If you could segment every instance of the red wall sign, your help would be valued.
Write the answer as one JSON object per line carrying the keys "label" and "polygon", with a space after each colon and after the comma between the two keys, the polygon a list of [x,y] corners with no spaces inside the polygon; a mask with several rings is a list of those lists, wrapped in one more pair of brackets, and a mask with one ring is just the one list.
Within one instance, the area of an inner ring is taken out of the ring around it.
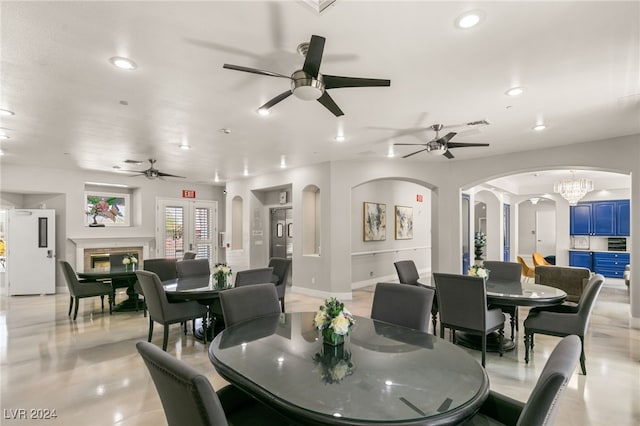
{"label": "red wall sign", "polygon": [[196,191],[194,190],[182,190],[182,197],[185,198],[196,198]]}
{"label": "red wall sign", "polygon": [[423,202],[423,195],[421,194],[417,194],[416,197],[416,201],[419,202]]}

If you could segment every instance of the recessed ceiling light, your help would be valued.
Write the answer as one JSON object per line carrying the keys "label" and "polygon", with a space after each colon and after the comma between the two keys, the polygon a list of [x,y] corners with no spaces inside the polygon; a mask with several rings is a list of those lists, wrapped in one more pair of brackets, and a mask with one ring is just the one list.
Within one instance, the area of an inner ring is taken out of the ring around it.
{"label": "recessed ceiling light", "polygon": [[7,140],[11,138],[8,135],[4,134],[0,134],[0,140]]}
{"label": "recessed ceiling light", "polygon": [[215,183],[219,182],[220,179],[219,178],[218,172],[215,172],[214,178],[214,182],[217,182]]}
{"label": "recessed ceiling light", "polygon": [[186,150],[190,150],[191,148],[191,146],[187,144],[181,144],[179,145],[180,149]]}
{"label": "recessed ceiling light", "polygon": [[113,57],[109,59],[109,62],[116,67],[120,69],[127,70],[134,70],[138,67],[137,66],[135,62],[127,58],[121,57]]}
{"label": "recessed ceiling light", "polygon": [[536,124],[533,128],[534,131],[542,131],[546,129],[546,125],[542,123],[538,123],[540,124]]}
{"label": "recessed ceiling light", "polygon": [[517,86],[511,88],[504,93],[509,96],[514,96],[512,97],[518,96],[524,93],[524,89],[521,87]]}
{"label": "recessed ceiling light", "polygon": [[396,155],[395,154],[393,146],[389,146],[387,156],[388,158],[392,158]]}
{"label": "recessed ceiling light", "polygon": [[477,10],[473,10],[464,13],[457,18],[455,22],[457,27],[464,29],[468,29],[473,27],[480,23],[484,17],[484,12]]}
{"label": "recessed ceiling light", "polygon": [[5,154],[3,150],[0,150],[0,156],[3,156]]}
{"label": "recessed ceiling light", "polygon": [[245,167],[243,174],[244,176],[248,176],[249,174],[248,168]]}
{"label": "recessed ceiling light", "polygon": [[337,135],[335,138],[336,141],[339,142],[344,142],[345,140],[345,136],[343,135]]}
{"label": "recessed ceiling light", "polygon": [[4,109],[0,109],[0,116],[12,116],[16,114],[12,111]]}
{"label": "recessed ceiling light", "polygon": [[270,114],[270,110],[265,108],[259,108],[257,111],[259,115],[264,116],[268,116]]}
{"label": "recessed ceiling light", "polygon": [[283,169],[287,167],[286,165],[286,161],[284,156],[281,157],[280,168],[282,168]]}

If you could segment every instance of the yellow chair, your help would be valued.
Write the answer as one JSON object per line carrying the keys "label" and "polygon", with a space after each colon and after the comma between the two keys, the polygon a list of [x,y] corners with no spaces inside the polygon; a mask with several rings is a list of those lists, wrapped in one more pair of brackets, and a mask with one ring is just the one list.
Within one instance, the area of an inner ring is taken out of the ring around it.
{"label": "yellow chair", "polygon": [[524,279],[532,278],[530,279],[535,279],[535,268],[533,267],[529,267],[528,265],[521,256],[517,256],[517,260],[522,266],[522,275],[526,278]]}
{"label": "yellow chair", "polygon": [[552,264],[548,262],[547,262],[544,258],[542,254],[538,252],[534,252],[532,255],[534,266],[548,266]]}

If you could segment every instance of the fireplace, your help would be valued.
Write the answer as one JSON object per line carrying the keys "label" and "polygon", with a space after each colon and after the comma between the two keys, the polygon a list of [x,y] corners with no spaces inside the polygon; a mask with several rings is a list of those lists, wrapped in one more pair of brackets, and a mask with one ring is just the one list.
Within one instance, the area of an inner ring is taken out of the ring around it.
{"label": "fireplace", "polygon": [[127,238],[69,238],[76,246],[76,271],[83,272],[92,268],[96,268],[107,267],[111,264],[120,264],[125,255],[132,255],[136,257],[140,264],[146,259],[151,257],[149,253],[149,245],[153,237],[129,237]]}

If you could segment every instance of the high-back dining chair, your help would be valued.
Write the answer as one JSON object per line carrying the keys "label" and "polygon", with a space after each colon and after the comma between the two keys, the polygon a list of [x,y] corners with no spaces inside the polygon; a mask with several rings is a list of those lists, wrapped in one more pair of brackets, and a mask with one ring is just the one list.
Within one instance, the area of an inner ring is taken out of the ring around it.
{"label": "high-back dining chair", "polygon": [[503,354],[504,315],[499,308],[489,309],[487,305],[486,289],[483,278],[472,276],[452,274],[434,273],[433,275],[436,287],[436,293],[439,301],[441,338],[443,338],[445,328],[452,329],[452,340],[455,345],[455,331],[459,330],[469,333],[482,335],[482,366],[485,366],[487,334],[495,331],[499,331],[499,355]]}
{"label": "high-back dining chair", "polygon": [[[143,269],[157,274],[161,282],[177,278],[176,262],[176,258],[159,258],[157,259],[145,259],[143,262]],[[138,280],[134,285],[134,289],[136,293],[143,296],[143,311],[145,318],[147,315],[147,310],[146,303],[144,299],[144,294]]]}
{"label": "high-back dining chair", "polygon": [[529,353],[533,350],[535,333],[562,337],[570,335],[577,335],[581,343],[580,365],[583,375],[586,375],[586,359],[584,349],[584,340],[589,319],[599,293],[604,282],[604,276],[595,273],[588,282],[577,305],[562,304],[554,306],[533,308],[524,322],[525,334],[525,363],[529,362]]}
{"label": "high-back dining chair", "polygon": [[[489,280],[493,280],[511,284],[514,288],[519,288],[521,284],[522,267],[520,263],[514,262],[492,261],[484,261],[483,264],[489,271]],[[514,339],[514,330],[519,330],[519,325],[518,306],[508,305],[491,305],[490,307],[500,308],[504,313],[509,314],[510,318],[511,334],[511,339]]]}
{"label": "high-back dining chair", "polygon": [[480,408],[479,412],[463,424],[464,426],[497,425],[543,426],[553,424],[559,400],[566,387],[568,381],[574,372],[580,353],[580,339],[573,334],[562,339],[552,352],[547,361],[526,404],[491,390],[488,397]]}
{"label": "high-back dining chair", "polygon": [[154,322],[159,322],[164,326],[163,343],[162,349],[166,351],[168,340],[169,324],[180,323],[201,318],[205,321],[208,310],[206,306],[202,305],[196,301],[190,301],[175,303],[169,303],[165,291],[159,278],[155,273],[147,271],[136,271],[136,275],[144,293],[149,315],[149,327],[148,342],[152,340]]}
{"label": "high-back dining chair", "polygon": [[429,323],[432,305],[435,293],[433,289],[417,286],[404,285],[396,283],[391,283],[381,282],[376,284],[371,311],[371,318],[377,320],[422,331],[428,334]]}
{"label": "high-back dining chair", "polygon": [[109,312],[111,315],[112,311],[112,286],[106,283],[96,281],[80,282],[75,272],[72,267],[67,261],[61,260],[60,263],[70,295],[70,301],[68,315],[70,316],[75,301],[75,307],[73,316],[73,320],[76,320],[79,306],[79,299],[84,298],[100,296],[102,311],[104,311],[104,296],[108,296]]}
{"label": "high-back dining chair", "polygon": [[[396,261],[394,264],[400,283],[405,284],[421,286],[425,286],[425,284],[421,283],[418,271],[413,260]],[[433,334],[437,336],[436,325],[437,327],[438,304],[437,295],[432,302],[431,313],[433,328]],[[433,287],[435,291],[435,287]]]}
{"label": "high-back dining chair", "polygon": [[284,300],[289,272],[292,264],[292,259],[277,257],[271,257],[267,266],[273,268],[272,282],[276,285],[277,290],[282,312],[285,312],[285,304]]}
{"label": "high-back dining chair", "polygon": [[219,292],[219,296],[226,328],[240,322],[275,314],[279,314],[281,310],[276,289],[274,283],[263,283],[238,287]]}
{"label": "high-back dining chair", "polygon": [[197,254],[198,253],[192,252],[185,252],[183,255],[183,259],[181,260],[192,260],[196,258]]}
{"label": "high-back dining chair", "polygon": [[236,272],[235,283],[235,287],[257,284],[266,283],[272,283],[274,267],[268,267],[266,268],[257,268],[244,270]]}
{"label": "high-back dining chair", "polygon": [[533,254],[532,252],[532,257],[534,265],[534,267],[539,266],[547,266],[552,264],[548,262],[547,261],[542,254],[538,252],[534,252]]}
{"label": "high-back dining chair", "polygon": [[196,276],[210,275],[210,267],[208,259],[195,259],[191,260],[185,260],[176,262],[177,278],[184,278]]}
{"label": "high-back dining chair", "polygon": [[532,278],[530,279],[535,279],[535,266],[531,268],[521,256],[517,256],[517,260],[522,266],[522,275],[526,278],[524,279]]}
{"label": "high-back dining chair", "polygon": [[167,421],[169,426],[220,426],[248,424],[273,425],[286,425],[290,423],[274,411],[254,399],[234,386],[228,385],[215,392],[207,377],[189,365],[147,342],[137,342],[136,347],[144,362],[151,376],[161,401]]}

